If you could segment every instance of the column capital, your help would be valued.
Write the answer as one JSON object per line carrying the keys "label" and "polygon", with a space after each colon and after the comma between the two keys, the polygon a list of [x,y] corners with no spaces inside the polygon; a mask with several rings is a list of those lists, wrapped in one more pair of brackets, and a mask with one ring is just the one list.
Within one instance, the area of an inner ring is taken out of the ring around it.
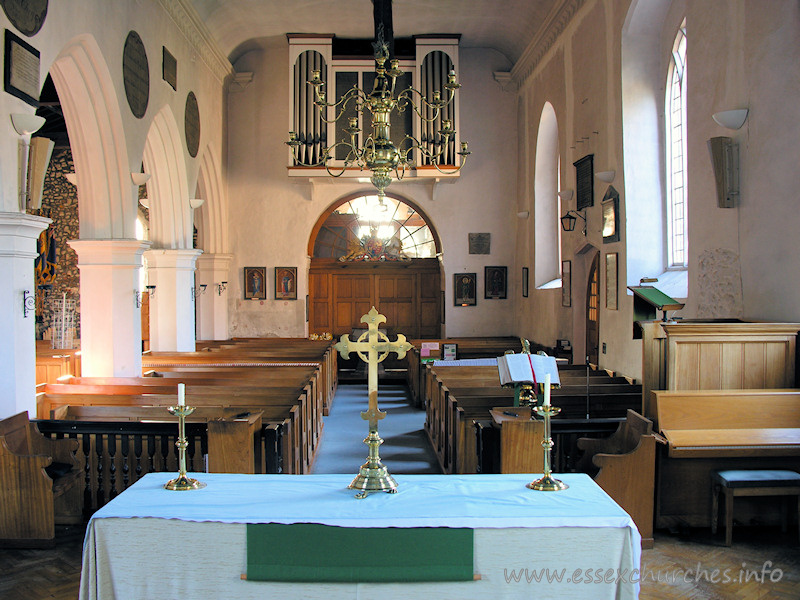
{"label": "column capital", "polygon": [[234,254],[222,254],[224,253],[209,254],[205,253],[197,257],[197,265],[198,269],[209,270],[228,269],[234,257]]}
{"label": "column capital", "polygon": [[52,221],[48,218],[16,212],[0,212],[0,256],[31,259],[37,256],[35,243],[42,231],[46,229]]}
{"label": "column capital", "polygon": [[149,249],[144,254],[149,269],[158,268],[189,269],[194,271],[196,259],[204,252],[199,249]]}
{"label": "column capital", "polygon": [[151,246],[152,242],[133,239],[79,239],[66,242],[77,252],[79,267],[88,265],[121,266],[141,266],[143,253]]}

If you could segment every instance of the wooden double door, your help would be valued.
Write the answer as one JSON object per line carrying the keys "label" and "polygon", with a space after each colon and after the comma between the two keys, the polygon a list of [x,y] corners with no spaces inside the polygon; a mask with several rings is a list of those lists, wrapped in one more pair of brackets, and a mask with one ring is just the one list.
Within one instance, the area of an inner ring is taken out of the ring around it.
{"label": "wooden double door", "polygon": [[309,333],[331,332],[335,337],[365,327],[360,318],[373,306],[388,319],[384,327],[391,336],[401,332],[408,338],[439,338],[441,328],[441,300],[440,269],[438,259],[413,259],[407,262],[342,262],[332,259],[313,259],[309,277]]}

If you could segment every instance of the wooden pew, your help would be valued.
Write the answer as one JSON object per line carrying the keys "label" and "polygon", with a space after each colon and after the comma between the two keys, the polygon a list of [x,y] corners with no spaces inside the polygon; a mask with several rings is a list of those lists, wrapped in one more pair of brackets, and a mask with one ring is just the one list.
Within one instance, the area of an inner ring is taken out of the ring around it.
{"label": "wooden pew", "polygon": [[580,438],[577,443],[579,448],[585,452],[577,466],[579,470],[593,475],[596,482],[634,519],[642,538],[642,548],[653,548],[653,527],[655,484],[655,447],[656,439],[653,433],[651,421],[632,410],[628,410],[625,422],[620,424],[616,432],[607,438]]}
{"label": "wooden pew", "polygon": [[[271,406],[280,407],[281,414],[286,413],[280,420],[291,419],[286,435],[287,451],[284,455],[286,471],[294,473],[306,473],[310,471],[321,430],[320,414],[314,412],[314,407],[307,389],[298,391],[296,387],[280,388],[263,388],[219,386],[187,386],[187,398],[191,404],[200,407],[216,407],[235,408],[237,412],[264,412]],[[74,387],[79,389],[83,386],[58,385],[48,386],[37,396],[37,404],[50,415],[61,406],[116,407],[130,407],[157,406],[166,414],[166,407],[176,404],[176,396],[172,394],[151,394],[146,386],[141,387],[139,394],[116,393],[88,393],[69,389]],[[102,392],[102,386],[95,392]]]}
{"label": "wooden pew", "polygon": [[[656,514],[656,527],[667,527],[683,524],[693,527],[710,527],[711,495],[711,473],[716,470],[733,469],[797,469],[800,452],[800,389],[695,390],[652,391],[652,404],[658,413],[658,427],[665,441],[658,451]],[[744,498],[737,505],[737,511],[746,522],[751,519],[764,524],[778,523],[776,516],[762,510],[750,499]]]}
{"label": "wooden pew", "polygon": [[80,509],[80,483],[82,474],[75,456],[78,445],[74,439],[52,440],[41,435],[35,424],[29,422],[27,413],[23,412],[0,421],[0,542],[4,546],[53,546],[55,536],[54,525],[80,523],[82,517]]}
{"label": "wooden pew", "polygon": [[[476,421],[492,422],[491,409],[495,407],[513,407],[514,388],[500,386],[497,366],[435,366],[427,365],[425,375],[426,430],[444,472],[475,473],[478,467],[477,446],[473,429]],[[552,389],[553,403],[563,409],[558,418],[564,420],[587,419],[587,390],[589,394],[588,417],[594,419],[622,418],[628,408],[638,408],[641,403],[640,388],[629,384],[627,378],[612,377],[603,370],[589,377],[589,387],[585,385],[586,378],[585,369],[565,369],[561,389]],[[581,385],[575,385],[572,378],[573,373],[579,373]]]}

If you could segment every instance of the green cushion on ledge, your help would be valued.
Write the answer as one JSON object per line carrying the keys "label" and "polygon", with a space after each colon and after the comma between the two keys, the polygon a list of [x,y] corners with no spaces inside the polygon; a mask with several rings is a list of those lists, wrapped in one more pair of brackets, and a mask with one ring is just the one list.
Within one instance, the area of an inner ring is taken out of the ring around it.
{"label": "green cushion on ledge", "polygon": [[265,581],[323,582],[403,582],[426,581],[473,581],[473,530],[466,528],[349,528],[312,524],[247,524],[247,579]]}

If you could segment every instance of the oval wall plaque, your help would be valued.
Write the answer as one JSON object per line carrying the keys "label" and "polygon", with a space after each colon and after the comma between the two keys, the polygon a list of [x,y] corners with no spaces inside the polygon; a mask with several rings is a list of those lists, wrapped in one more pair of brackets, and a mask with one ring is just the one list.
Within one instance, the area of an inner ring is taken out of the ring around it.
{"label": "oval wall plaque", "polygon": [[199,149],[200,133],[200,119],[198,105],[196,97],[193,92],[189,92],[186,102],[185,111],[185,133],[187,148],[189,153],[192,157],[196,157]]}
{"label": "oval wall plaque", "polygon": [[130,31],[126,39],[123,54],[123,78],[125,91],[128,103],[135,117],[142,118],[147,110],[149,98],[149,65],[144,45],[139,34],[134,31]]}
{"label": "oval wall plaque", "polygon": [[29,37],[34,35],[39,32],[44,23],[48,9],[48,0],[0,0],[4,12],[9,20],[20,32]]}

